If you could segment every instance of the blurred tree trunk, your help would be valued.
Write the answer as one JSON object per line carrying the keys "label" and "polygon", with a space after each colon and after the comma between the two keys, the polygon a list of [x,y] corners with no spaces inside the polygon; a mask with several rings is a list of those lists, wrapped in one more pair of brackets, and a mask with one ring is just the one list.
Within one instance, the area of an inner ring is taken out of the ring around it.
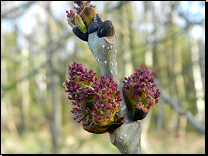
{"label": "blurred tree trunk", "polygon": [[[154,22],[155,19],[151,19],[149,15],[150,15],[150,12],[153,18],[154,11],[153,4],[154,3],[145,1],[144,3],[143,1],[144,9],[144,15],[145,13],[144,22],[145,28],[144,32],[146,37],[145,44],[146,46],[144,55],[145,61],[144,59],[145,67],[146,68],[151,69],[153,65],[153,50],[156,51],[156,46],[154,50],[153,48],[152,50],[152,46],[154,46],[148,40],[148,38],[152,38],[156,34],[156,30],[155,28],[152,34],[151,34],[148,28],[148,24],[151,22],[155,23]],[[150,148],[149,150],[148,132],[149,127],[151,119],[151,113],[152,115],[151,111],[146,118],[141,121],[142,125],[141,143],[142,149],[142,153],[151,153]],[[140,68],[142,68],[141,66]]]}
{"label": "blurred tree trunk", "polygon": [[[40,110],[41,108],[44,117],[48,119],[50,119],[50,113],[49,109],[46,109],[49,107],[47,101],[47,90],[48,86],[46,77],[47,78],[48,77],[47,74],[47,67],[43,66],[38,72],[37,76],[36,76],[38,84],[38,93],[37,93],[39,100],[38,99],[40,106]],[[49,22],[49,19],[46,19],[44,25],[41,24],[42,16],[40,13],[37,18],[38,18],[38,24],[36,28],[38,28],[36,31],[38,35],[37,36],[37,41],[41,46],[45,47],[47,44],[47,43],[49,36],[45,35],[42,35],[42,32],[47,32],[48,27],[47,26],[48,23],[46,22]],[[37,65],[43,64],[48,62],[47,61],[50,56],[48,57],[47,54],[48,54],[46,50],[45,49],[41,49],[38,53],[38,56]],[[39,2],[40,7],[42,7],[41,5],[45,3],[43,2]],[[48,11],[44,10],[44,13],[47,14],[47,12]]]}
{"label": "blurred tree trunk", "polygon": [[132,53],[130,47],[130,42],[131,44],[130,37],[130,32],[129,28],[131,24],[129,18],[132,18],[132,12],[130,12],[131,6],[130,7],[131,3],[129,2],[125,4],[119,9],[121,21],[121,39],[122,37],[121,43],[118,44],[121,46],[121,51],[123,58],[123,65],[122,63],[123,68],[122,68],[124,72],[123,76],[120,77],[125,77],[130,76],[133,72],[132,55]]}
{"label": "blurred tree trunk", "polygon": [[[55,76],[53,69],[51,69],[50,74],[50,87],[51,91],[52,103],[52,121],[51,130],[53,142],[53,151],[54,153],[58,153],[58,144],[59,128],[60,128],[58,122],[58,105],[56,97],[55,84],[54,76]],[[50,60],[50,65],[52,65],[52,63]]]}
{"label": "blurred tree trunk", "polygon": [[[158,50],[156,54],[154,52],[153,57],[157,56],[157,64],[160,70],[159,76],[162,81],[162,84],[160,85],[167,84],[168,84],[168,71],[167,66],[168,68],[169,57],[167,57],[167,50],[168,48],[167,43],[167,39],[170,34],[168,34],[168,31],[164,37],[164,38],[163,42],[159,42],[161,43],[161,49]],[[162,8],[166,8],[167,7],[165,3],[166,2],[161,2],[161,6]],[[162,9],[162,14],[163,16],[167,16],[165,11],[166,10]],[[164,86],[164,88],[168,93],[168,88]],[[168,29],[167,26],[166,29]],[[154,65],[156,65],[155,63]],[[160,61],[161,60],[163,61]]]}
{"label": "blurred tree trunk", "polygon": [[128,18],[129,26],[128,24],[129,28],[128,26],[129,32],[130,46],[131,58],[131,62],[133,67],[132,68],[134,69],[132,69],[134,72],[135,68],[138,68],[138,59],[135,57],[134,56],[135,47],[137,46],[138,40],[136,36],[136,32],[137,33],[134,27],[133,27],[135,23],[135,20],[138,20],[137,14],[135,18],[135,13],[134,9],[135,7],[133,2],[128,3],[130,4],[126,4],[128,5],[127,10]]}
{"label": "blurred tree trunk", "polygon": [[[1,121],[1,125],[3,129],[4,125],[8,128],[9,132],[14,133],[16,135],[18,134],[17,127],[15,123],[13,108],[13,106],[11,102],[11,100],[9,96],[4,96],[4,100],[1,101],[1,119],[4,119],[2,120]],[[6,59],[2,59],[1,62],[1,85],[5,87],[8,82],[8,74],[7,70],[8,63]],[[5,43],[2,43],[2,49],[6,48],[4,46]]]}
{"label": "blurred tree trunk", "polygon": [[[21,88],[22,100],[20,108],[21,112],[21,118],[23,123],[22,128],[22,132],[24,132],[26,127],[27,124],[28,126],[29,116],[29,105],[30,101],[29,88],[29,80],[28,78],[21,80]],[[21,77],[28,75],[29,60],[29,44],[26,38],[24,38],[24,46],[21,50]]]}
{"label": "blurred tree trunk", "polygon": [[[182,62],[180,38],[179,39],[174,35],[172,38],[172,48],[174,59],[173,69],[173,74],[176,74],[175,82],[177,91],[177,95],[178,99],[182,101],[182,100],[186,98],[186,94],[185,90],[184,79],[182,73]],[[187,118],[183,116],[178,114],[177,117],[178,115],[177,129],[180,130],[176,132],[178,132],[177,135],[181,136],[185,135],[186,132]],[[173,30],[173,32],[177,32],[179,30]],[[182,105],[182,102],[181,103]]]}
{"label": "blurred tree trunk", "polygon": [[[154,72],[154,71],[158,70],[157,65],[159,60],[157,60],[157,56],[159,51],[160,46],[159,45],[157,42],[157,41],[161,40],[161,37],[159,33],[158,32],[158,28],[159,30],[161,26],[159,22],[160,20],[157,18],[161,18],[161,14],[157,13],[157,8],[155,3],[153,2],[151,2],[151,12],[152,22],[154,26],[154,30],[152,31],[151,35],[153,39],[153,43],[151,44],[149,43],[148,45],[148,41],[146,38],[146,43],[148,46],[152,48],[148,48],[146,54],[145,58],[145,62],[146,66],[151,68],[153,70],[151,71],[154,75],[154,77],[158,77],[157,76]],[[157,122],[157,126],[156,128],[158,132],[160,132],[162,128],[163,123],[164,109],[164,103],[161,98],[159,104],[160,109],[158,115]]]}
{"label": "blurred tree trunk", "polygon": [[52,110],[51,114],[52,120],[51,127],[50,127],[52,135],[53,145],[53,151],[54,153],[58,153],[59,148],[59,144],[60,126],[60,117],[58,116],[61,116],[60,112],[60,108],[58,105],[56,87],[56,82],[57,82],[55,78],[54,64],[52,52],[53,49],[51,49],[52,37],[52,27],[50,21],[52,19],[51,17],[50,2],[45,2],[45,7],[48,17],[47,25],[46,36],[49,37],[45,40],[47,40],[47,56],[49,59],[49,74],[50,80],[49,87],[51,92]]}
{"label": "blurred tree trunk", "polygon": [[[197,100],[196,102],[197,106],[197,113],[196,117],[200,122],[204,122],[205,116],[205,111],[204,94],[202,80],[201,76],[201,72],[200,65],[197,63],[193,65],[193,75],[195,88],[196,92],[196,96]],[[199,49],[197,41],[194,39],[192,34],[191,35],[191,46],[192,62],[199,62]],[[190,33],[192,33],[193,28],[193,26],[190,30]]]}
{"label": "blurred tree trunk", "polygon": [[[29,110],[29,104],[30,100],[29,91],[29,81],[27,77],[26,79],[22,79],[21,81],[17,83],[17,85],[18,95],[19,93],[21,98],[20,103],[20,107],[19,105],[20,110],[21,122],[20,126],[19,133],[22,134],[25,132],[28,120]],[[27,75],[28,74],[29,54],[28,46],[28,42],[24,37],[22,41],[23,42],[23,48],[21,48],[21,54],[20,59],[21,57],[20,63],[21,61],[20,70],[21,71],[17,70],[17,71],[21,78]],[[15,35],[15,39],[16,39],[15,43],[18,43],[18,36],[19,38],[21,34],[17,25],[17,17],[14,18]],[[16,48],[19,50],[21,45],[16,44]]]}
{"label": "blurred tree trunk", "polygon": [[[164,10],[164,15],[167,19],[168,24],[166,27],[166,33],[164,41],[164,54],[159,55],[158,62],[160,63],[160,67],[161,79],[163,82],[161,82],[163,85],[163,87],[168,94],[172,96],[178,96],[174,93],[176,93],[176,87],[175,80],[172,84],[169,78],[173,75],[173,71],[175,63],[174,56],[174,48],[173,39],[175,35],[175,31],[174,28],[175,26],[173,22],[173,18],[172,14],[175,3],[173,2],[162,2],[162,8],[166,8],[168,9]],[[176,134],[178,133],[179,125],[179,120],[180,114],[176,114],[175,121],[176,119]],[[161,63],[164,62],[165,64]],[[160,61],[163,60],[165,61]]]}

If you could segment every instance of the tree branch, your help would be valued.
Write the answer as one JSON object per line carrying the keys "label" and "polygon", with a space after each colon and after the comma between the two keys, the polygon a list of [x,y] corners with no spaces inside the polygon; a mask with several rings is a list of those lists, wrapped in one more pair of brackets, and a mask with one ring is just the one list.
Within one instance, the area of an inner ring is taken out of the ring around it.
{"label": "tree branch", "polygon": [[113,10],[120,9],[123,5],[124,4],[130,1],[120,1],[120,2],[117,6],[109,8],[106,12],[109,13],[113,11]]}
{"label": "tree branch", "polygon": [[[31,70],[28,74],[29,75],[26,75],[20,78],[11,84],[7,86],[1,86],[2,90],[2,93],[3,93],[12,89],[18,82],[22,81],[31,77],[32,76],[36,75],[41,68],[45,67],[50,60],[52,56],[53,53],[57,52],[58,49],[62,47],[62,46],[66,43],[62,41],[69,39],[68,38],[74,35],[75,34],[71,33],[69,34],[63,34],[63,35],[61,38],[63,39],[58,41],[58,43],[55,39],[54,42],[52,39],[51,48],[50,55],[49,55],[50,57],[44,62],[39,66]],[[46,46],[47,47],[42,47],[39,49],[37,50],[40,51],[44,50],[48,47]],[[1,94],[3,95],[5,94],[3,94]]]}
{"label": "tree branch", "polygon": [[5,18],[10,19],[15,18],[21,15],[22,13],[23,15],[23,12],[33,4],[37,1],[30,1],[20,6],[18,6],[6,11],[1,14],[1,18]]}
{"label": "tree branch", "polygon": [[121,153],[133,153],[131,154],[141,153],[140,139],[141,137],[141,123],[138,121],[134,122],[134,121],[131,116],[127,109],[123,95],[121,87],[120,82],[118,71],[116,58],[117,52],[117,40],[115,35],[110,39],[111,41],[109,42],[105,40],[110,38],[104,37],[100,38],[97,36],[97,32],[93,32],[95,33],[90,34],[88,38],[88,44],[89,48],[97,61],[102,74],[106,76],[106,78],[109,78],[111,74],[112,76],[113,74],[113,80],[117,82],[118,86],[118,88],[121,92],[122,99],[120,107],[119,114],[123,116],[125,114],[126,114],[124,122],[124,124],[111,133],[110,132],[110,137],[111,143],[117,147]]}
{"label": "tree branch", "polygon": [[158,84],[158,88],[159,88],[161,95],[161,99],[162,97],[164,101],[170,105],[173,109],[177,111],[177,113],[181,114],[186,116],[189,122],[201,133],[205,133],[205,127],[199,122],[195,119],[191,112],[183,110],[179,105],[179,102],[178,101],[174,102],[176,101],[173,102],[173,99],[167,94],[165,92],[162,88],[160,84],[159,85],[159,81],[155,78],[155,83]]}

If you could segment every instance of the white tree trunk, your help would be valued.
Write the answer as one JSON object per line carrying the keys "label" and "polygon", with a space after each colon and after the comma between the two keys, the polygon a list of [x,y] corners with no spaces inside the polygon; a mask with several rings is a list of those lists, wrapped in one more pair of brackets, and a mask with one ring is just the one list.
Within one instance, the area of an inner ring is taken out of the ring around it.
{"label": "white tree trunk", "polygon": [[194,39],[192,33],[191,36],[191,46],[192,58],[192,62],[194,63],[193,68],[193,73],[194,83],[196,91],[197,105],[197,112],[196,119],[197,117],[198,121],[203,122],[205,118],[205,109],[204,96],[203,86],[202,82],[201,73],[200,65],[195,63],[194,62],[199,62],[199,50],[197,41]]}

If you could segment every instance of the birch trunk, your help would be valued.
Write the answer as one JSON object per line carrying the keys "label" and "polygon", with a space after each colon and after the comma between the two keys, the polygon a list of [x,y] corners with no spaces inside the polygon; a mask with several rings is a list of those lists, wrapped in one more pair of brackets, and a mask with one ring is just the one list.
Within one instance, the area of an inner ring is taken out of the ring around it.
{"label": "birch trunk", "polygon": [[[201,72],[200,65],[198,64],[194,64],[193,67],[193,73],[194,83],[196,91],[197,105],[197,113],[196,117],[201,123],[205,118],[205,109],[204,96],[203,85],[201,76]],[[192,35],[191,36],[191,46],[192,58],[192,62],[199,62],[199,50],[197,41],[194,39]]]}

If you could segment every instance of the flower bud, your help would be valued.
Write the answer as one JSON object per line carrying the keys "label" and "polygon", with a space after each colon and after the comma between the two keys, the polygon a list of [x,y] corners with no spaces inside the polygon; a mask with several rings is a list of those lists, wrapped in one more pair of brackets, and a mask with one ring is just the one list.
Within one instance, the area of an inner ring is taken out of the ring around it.
{"label": "flower bud", "polygon": [[68,23],[73,29],[73,33],[82,40],[84,41],[88,41],[88,28],[91,22],[94,21],[94,16],[96,15],[95,10],[95,6],[91,5],[90,2],[91,1],[74,1],[74,4],[77,4],[74,7],[74,11],[70,10],[70,12],[68,11],[66,11],[67,15],[67,19]]}
{"label": "flower bud", "polygon": [[133,116],[134,116],[135,120],[140,120],[146,117],[146,116],[150,110],[154,107],[157,102],[158,104],[158,99],[160,95],[159,89],[154,89],[158,86],[153,83],[154,82],[154,78],[153,74],[151,77],[149,74],[149,70],[145,69],[142,71],[139,70],[141,69],[135,69],[135,73],[130,76],[131,77],[125,78],[123,79],[126,81],[123,81],[124,84],[122,89],[124,94],[124,96],[126,103],[128,109]]}
{"label": "flower bud", "polygon": [[111,79],[111,80],[105,78],[105,75],[100,75],[100,77],[101,81],[95,85],[93,86],[95,90],[99,91],[97,93],[98,96],[95,96],[94,102],[96,101],[97,106],[95,110],[93,111],[96,115],[96,118],[94,115],[93,119],[95,123],[96,124],[100,126],[104,126],[113,124],[115,121],[114,119],[115,115],[119,110],[120,102],[121,100],[120,91],[117,91],[117,87],[118,87],[117,83]]}
{"label": "flower bud", "polygon": [[80,29],[83,34],[85,34],[87,32],[87,28],[82,19],[83,18],[79,17],[81,16],[75,13],[75,22],[76,26]]}
{"label": "flower bud", "polygon": [[111,21],[109,20],[102,22],[99,27],[98,30],[97,34],[99,38],[100,37],[104,37],[113,36],[115,34],[114,29],[114,28]]}
{"label": "flower bud", "polygon": [[119,127],[122,123],[124,116],[116,119],[117,112],[119,111],[120,102],[121,100],[120,91],[117,90],[118,86],[116,82],[113,80],[113,76],[110,76],[110,80],[105,78],[105,75],[100,75],[101,81],[98,81],[93,70],[90,70],[88,73],[86,68],[83,68],[82,64],[79,64],[75,62],[70,66],[69,64],[68,68],[69,80],[63,83],[63,87],[68,95],[68,100],[73,100],[72,104],[76,106],[71,112],[75,115],[74,120],[77,120],[78,123],[82,123],[84,129],[89,132],[94,133],[101,134],[99,133],[109,132]]}
{"label": "flower bud", "polygon": [[66,11],[67,15],[67,19],[68,23],[72,28],[76,27],[75,23],[75,19],[74,14],[72,10],[70,10],[70,14],[68,11]]}
{"label": "flower bud", "polygon": [[80,14],[80,15],[82,19],[85,23],[87,28],[88,28],[91,22],[94,21],[94,16],[96,15],[95,10],[94,8],[90,7],[85,7]]}

